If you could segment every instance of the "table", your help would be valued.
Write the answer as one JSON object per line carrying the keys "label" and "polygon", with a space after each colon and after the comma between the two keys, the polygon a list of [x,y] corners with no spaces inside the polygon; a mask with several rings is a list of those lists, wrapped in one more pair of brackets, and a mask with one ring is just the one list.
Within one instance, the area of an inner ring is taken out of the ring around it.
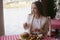
{"label": "table", "polygon": [[[7,36],[0,36],[0,40],[18,40],[20,35],[9,35]],[[47,37],[42,40],[60,40],[60,39],[50,38],[52,37]]]}

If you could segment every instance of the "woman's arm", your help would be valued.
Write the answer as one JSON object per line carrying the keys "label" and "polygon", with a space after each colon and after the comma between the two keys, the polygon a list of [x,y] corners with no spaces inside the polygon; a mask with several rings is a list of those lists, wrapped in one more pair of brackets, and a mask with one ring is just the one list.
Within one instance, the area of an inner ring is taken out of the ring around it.
{"label": "woman's arm", "polygon": [[50,36],[51,36],[51,20],[50,16],[48,20],[49,24],[49,30],[47,35]]}
{"label": "woman's arm", "polygon": [[49,29],[50,23],[49,25],[50,20],[51,19],[47,18],[43,26],[40,31],[41,31],[41,32],[45,37],[47,35],[50,28]]}
{"label": "woman's arm", "polygon": [[29,27],[30,15],[29,13],[27,17],[26,23],[23,24],[24,29],[28,29]]}

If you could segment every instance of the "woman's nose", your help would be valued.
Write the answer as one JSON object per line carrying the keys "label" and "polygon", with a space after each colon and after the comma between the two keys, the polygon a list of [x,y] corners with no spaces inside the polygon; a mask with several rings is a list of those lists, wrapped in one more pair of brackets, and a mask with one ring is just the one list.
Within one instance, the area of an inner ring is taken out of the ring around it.
{"label": "woman's nose", "polygon": [[30,10],[33,11],[33,9]]}

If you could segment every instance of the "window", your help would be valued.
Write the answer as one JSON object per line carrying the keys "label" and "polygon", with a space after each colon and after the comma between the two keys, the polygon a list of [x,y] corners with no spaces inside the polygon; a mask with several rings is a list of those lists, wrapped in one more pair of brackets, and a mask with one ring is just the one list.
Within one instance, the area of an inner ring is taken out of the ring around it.
{"label": "window", "polygon": [[4,18],[4,25],[5,31],[5,35],[11,35],[23,33],[25,31],[23,27],[23,23],[26,22],[27,16],[30,12],[31,10],[31,4],[33,1],[37,1],[35,0],[3,0],[3,6]]}

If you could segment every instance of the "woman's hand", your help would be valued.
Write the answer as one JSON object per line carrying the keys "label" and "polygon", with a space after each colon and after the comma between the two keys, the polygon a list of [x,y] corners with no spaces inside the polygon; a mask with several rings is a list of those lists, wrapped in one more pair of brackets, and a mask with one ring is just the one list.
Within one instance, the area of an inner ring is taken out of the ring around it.
{"label": "woman's hand", "polygon": [[24,29],[28,29],[29,27],[30,26],[26,23],[23,24],[24,28]]}
{"label": "woman's hand", "polygon": [[39,32],[41,30],[37,29],[34,29],[34,28],[30,30],[33,32]]}

